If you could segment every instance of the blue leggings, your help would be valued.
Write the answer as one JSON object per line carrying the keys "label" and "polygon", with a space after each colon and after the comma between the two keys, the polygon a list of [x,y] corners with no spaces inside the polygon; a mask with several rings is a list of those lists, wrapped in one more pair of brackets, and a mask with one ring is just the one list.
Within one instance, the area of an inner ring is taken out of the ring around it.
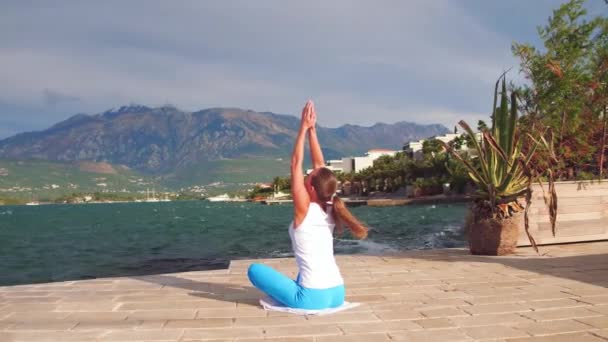
{"label": "blue leggings", "polygon": [[303,287],[293,280],[270,267],[262,264],[252,264],[248,270],[248,275],[249,279],[253,285],[276,301],[288,307],[295,308],[315,310],[338,307],[343,304],[345,295],[344,285],[334,287],[325,289],[312,289]]}

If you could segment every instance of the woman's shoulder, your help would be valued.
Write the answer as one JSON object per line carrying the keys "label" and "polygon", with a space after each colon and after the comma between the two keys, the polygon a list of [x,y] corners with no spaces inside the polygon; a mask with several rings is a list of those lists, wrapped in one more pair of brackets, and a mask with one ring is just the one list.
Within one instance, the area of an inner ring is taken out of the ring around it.
{"label": "woman's shoulder", "polygon": [[293,226],[294,222],[291,223],[290,228],[293,229],[299,229],[302,227],[310,225],[316,226],[320,224],[320,222],[330,224],[333,222],[328,222],[328,218],[331,221],[331,215],[328,215],[321,206],[321,205],[315,202],[310,202],[307,212],[304,218],[300,224],[296,227]]}
{"label": "woman's shoulder", "polygon": [[307,215],[311,213],[311,212],[316,213],[316,214],[321,213],[324,215],[326,215],[326,214],[325,210],[321,207],[321,205],[316,202],[311,202],[308,209]]}
{"label": "woman's shoulder", "polygon": [[318,224],[321,220],[321,222],[332,221],[326,223],[333,223],[331,212],[331,208],[332,207],[328,206],[327,211],[323,209],[321,205],[317,203],[312,203],[312,201],[306,216],[305,221],[312,221]]}

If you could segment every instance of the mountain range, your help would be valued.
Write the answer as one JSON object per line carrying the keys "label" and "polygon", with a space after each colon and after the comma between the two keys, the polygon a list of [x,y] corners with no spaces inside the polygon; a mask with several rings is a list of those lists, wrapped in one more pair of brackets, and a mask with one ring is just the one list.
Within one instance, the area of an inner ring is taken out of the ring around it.
{"label": "mountain range", "polygon": [[[174,175],[195,168],[207,170],[210,164],[228,160],[279,160],[289,156],[299,125],[299,119],[293,116],[233,108],[213,108],[192,112],[185,112],[171,106],[153,108],[140,105],[129,105],[94,115],[78,114],[45,130],[18,134],[0,141],[0,159],[11,160],[37,160],[67,162],[90,161],[122,165],[146,174],[159,175]],[[351,155],[359,155],[372,148],[402,149],[404,142],[447,133],[448,129],[440,124],[424,125],[407,122],[399,122],[392,124],[378,123],[370,127],[347,125],[336,128],[318,127],[319,139],[327,159]]]}

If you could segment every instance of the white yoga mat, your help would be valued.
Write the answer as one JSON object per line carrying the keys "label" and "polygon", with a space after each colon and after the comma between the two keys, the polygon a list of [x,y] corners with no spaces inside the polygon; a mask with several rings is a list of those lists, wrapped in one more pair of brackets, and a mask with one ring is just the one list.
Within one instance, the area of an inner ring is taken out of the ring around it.
{"label": "white yoga mat", "polygon": [[327,315],[335,313],[357,307],[361,304],[359,303],[355,303],[345,302],[340,306],[335,308],[331,308],[319,310],[312,310],[292,308],[284,306],[276,302],[270,298],[260,299],[260,305],[267,311],[272,311],[285,312],[294,314],[299,315]]}

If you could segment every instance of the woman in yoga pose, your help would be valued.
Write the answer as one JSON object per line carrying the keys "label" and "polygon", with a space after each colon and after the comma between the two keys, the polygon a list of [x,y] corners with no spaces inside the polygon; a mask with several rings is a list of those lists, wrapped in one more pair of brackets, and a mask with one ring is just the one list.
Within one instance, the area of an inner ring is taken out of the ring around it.
{"label": "woman in yoga pose", "polygon": [[[303,109],[300,128],[296,139],[291,161],[291,186],[294,208],[294,218],[288,229],[299,272],[295,281],[268,266],[261,264],[252,264],[248,270],[248,277],[253,285],[279,303],[288,307],[314,310],[338,307],[343,304],[345,294],[344,283],[333,254],[333,234],[335,226],[337,233],[343,232],[343,225],[347,225],[354,237],[361,239],[367,237],[367,229],[349,211],[342,200],[336,196],[337,180],[332,171],[326,168],[316,132],[316,113],[312,102],[308,101]],[[308,135],[313,171],[305,178],[302,170],[303,166],[304,146],[306,135]]]}

